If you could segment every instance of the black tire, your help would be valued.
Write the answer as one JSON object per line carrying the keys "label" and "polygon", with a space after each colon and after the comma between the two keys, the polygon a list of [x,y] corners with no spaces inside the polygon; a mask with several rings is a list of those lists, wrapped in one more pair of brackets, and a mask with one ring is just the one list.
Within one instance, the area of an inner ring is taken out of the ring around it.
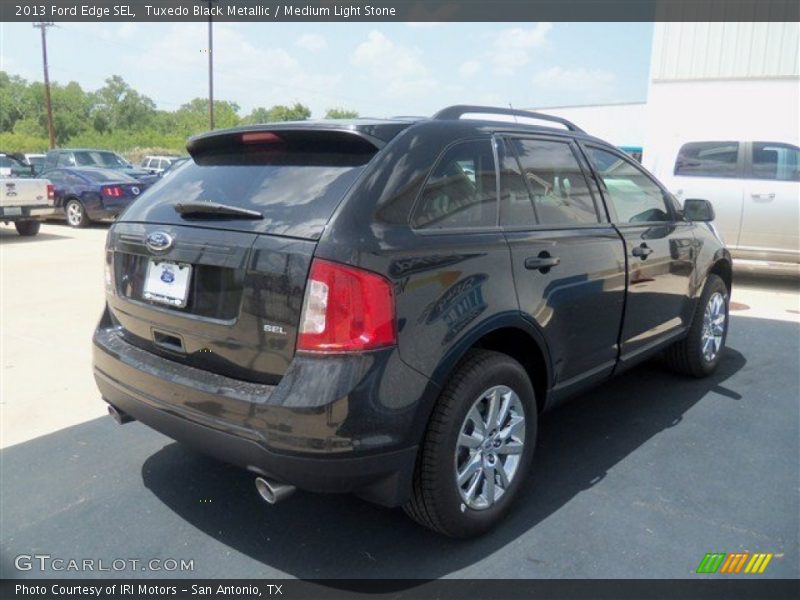
{"label": "black tire", "polygon": [[[529,473],[536,441],[537,421],[537,407],[533,387],[525,370],[517,361],[502,353],[480,349],[470,351],[452,376],[442,392],[433,411],[417,461],[411,497],[404,507],[406,513],[423,526],[448,536],[462,538],[477,536],[491,529],[508,511],[522,483]],[[488,390],[497,385],[506,386],[516,393],[523,409],[525,438],[518,465],[504,493],[487,508],[477,510],[465,505],[456,478],[456,463],[457,441],[466,417],[476,401]]]}
{"label": "black tire", "polygon": [[27,220],[25,221],[16,221],[14,224],[17,231],[20,236],[29,237],[35,236],[39,233],[40,227],[40,222],[32,220]]}
{"label": "black tire", "polygon": [[64,207],[66,221],[71,227],[78,228],[83,228],[88,226],[91,222],[91,221],[84,207],[80,201],[74,198],[69,200],[68,200]]}
{"label": "black tire", "polygon": [[[670,346],[665,352],[665,358],[668,365],[678,373],[699,378],[706,377],[712,374],[718,366],[722,356],[727,336],[729,321],[729,291],[723,280],[719,276],[712,274],[708,277],[701,296],[698,301],[688,333],[686,337]],[[724,301],[724,326],[721,345],[711,360],[707,359],[703,352],[703,343],[704,321],[706,310],[714,294],[720,294]]]}

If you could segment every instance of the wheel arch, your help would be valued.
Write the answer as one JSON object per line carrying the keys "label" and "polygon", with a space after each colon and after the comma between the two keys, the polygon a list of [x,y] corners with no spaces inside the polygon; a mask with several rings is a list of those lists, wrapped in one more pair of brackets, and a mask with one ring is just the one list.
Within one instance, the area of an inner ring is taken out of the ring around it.
{"label": "wheel arch", "polygon": [[66,209],[67,204],[71,201],[75,201],[79,202],[84,207],[84,202],[81,197],[75,194],[71,194],[64,197],[62,203],[61,208]]}
{"label": "wheel arch", "polygon": [[498,315],[486,321],[466,335],[448,351],[433,374],[431,378],[437,385],[443,386],[471,349],[479,348],[496,351],[508,355],[518,361],[525,369],[534,387],[539,413],[545,409],[552,384],[552,371],[549,352],[544,336],[537,326],[521,313],[511,312]]}
{"label": "wheel arch", "polygon": [[729,255],[718,253],[715,257],[707,272],[706,281],[710,275],[718,275],[723,281],[727,288],[729,296],[730,296],[732,289],[733,270],[732,265],[732,261]]}

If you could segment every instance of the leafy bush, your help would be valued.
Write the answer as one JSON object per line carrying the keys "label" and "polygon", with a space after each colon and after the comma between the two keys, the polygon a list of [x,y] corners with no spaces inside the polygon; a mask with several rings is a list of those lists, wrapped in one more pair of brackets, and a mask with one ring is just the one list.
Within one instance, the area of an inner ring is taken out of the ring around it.
{"label": "leafy bush", "polygon": [[0,151],[9,152],[42,153],[46,152],[49,145],[46,137],[41,137],[28,134],[22,134],[7,132],[0,132]]}

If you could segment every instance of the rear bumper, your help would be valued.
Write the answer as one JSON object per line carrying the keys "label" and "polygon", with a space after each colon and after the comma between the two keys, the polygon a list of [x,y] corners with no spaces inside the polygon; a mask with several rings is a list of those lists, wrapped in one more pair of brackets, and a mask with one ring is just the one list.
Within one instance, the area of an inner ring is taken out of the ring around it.
{"label": "rear bumper", "polygon": [[94,336],[94,376],[104,400],[138,420],[176,440],[248,470],[314,492],[353,492],[387,507],[400,505],[408,498],[420,434],[418,423],[432,387],[429,381],[405,365],[392,349],[377,354],[328,358],[296,357],[279,384],[272,386],[239,381],[169,361],[138,348],[123,340],[114,329],[100,326]]}
{"label": "rear bumper", "polygon": [[57,209],[49,205],[31,205],[27,206],[20,206],[16,207],[12,206],[4,207],[0,208],[0,220],[7,221],[11,221],[35,219],[44,219],[57,213]]}

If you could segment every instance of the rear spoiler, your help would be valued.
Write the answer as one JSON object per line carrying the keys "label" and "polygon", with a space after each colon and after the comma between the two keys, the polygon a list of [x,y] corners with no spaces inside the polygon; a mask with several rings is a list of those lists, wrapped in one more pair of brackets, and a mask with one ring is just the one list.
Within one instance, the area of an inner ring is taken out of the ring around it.
{"label": "rear spoiler", "polygon": [[230,151],[247,147],[267,147],[271,145],[284,145],[300,150],[306,149],[323,152],[327,149],[338,152],[357,154],[373,154],[383,148],[387,142],[356,128],[295,124],[273,124],[213,131],[192,137],[187,141],[187,150],[193,158],[208,152]]}

